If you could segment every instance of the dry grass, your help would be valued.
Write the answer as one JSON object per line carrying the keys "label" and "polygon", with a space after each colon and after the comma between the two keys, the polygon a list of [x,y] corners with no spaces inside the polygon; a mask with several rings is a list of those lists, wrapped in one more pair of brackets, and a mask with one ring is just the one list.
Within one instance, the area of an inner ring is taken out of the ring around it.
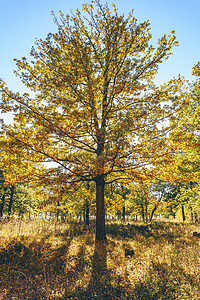
{"label": "dry grass", "polygon": [[[80,224],[66,223],[56,223],[45,220],[27,221],[20,222],[14,221],[2,223],[0,231],[0,299],[14,299],[18,300],[29,299],[35,300],[40,299],[143,299],[181,299],[200,299],[200,238],[191,236],[193,231],[199,231],[196,225],[163,222],[146,225],[138,223],[128,225],[117,223],[108,223],[107,243],[94,243],[93,224],[89,229]],[[125,257],[125,248],[134,250],[134,257]]]}

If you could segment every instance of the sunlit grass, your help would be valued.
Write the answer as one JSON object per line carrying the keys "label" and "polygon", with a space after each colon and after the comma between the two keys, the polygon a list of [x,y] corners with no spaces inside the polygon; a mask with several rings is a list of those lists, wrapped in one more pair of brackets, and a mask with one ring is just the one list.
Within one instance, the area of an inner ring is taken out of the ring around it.
{"label": "sunlit grass", "polygon": [[[34,300],[41,299],[174,299],[200,299],[200,238],[192,236],[193,231],[198,231],[197,225],[165,222],[157,222],[147,225],[140,223],[123,224],[115,222],[107,224],[107,243],[94,244],[94,224],[90,224],[90,229],[79,223],[64,223],[38,219],[36,220],[11,220],[7,222],[2,222],[0,233],[0,299],[30,299]],[[130,257],[125,257],[125,249],[134,250],[134,255]]]}

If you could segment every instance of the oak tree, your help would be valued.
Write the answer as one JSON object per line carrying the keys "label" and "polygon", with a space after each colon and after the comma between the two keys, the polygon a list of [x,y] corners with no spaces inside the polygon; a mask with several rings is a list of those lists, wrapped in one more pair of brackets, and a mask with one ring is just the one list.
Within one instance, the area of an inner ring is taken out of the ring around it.
{"label": "oak tree", "polygon": [[51,183],[61,185],[66,190],[71,186],[81,181],[96,183],[96,240],[106,240],[104,198],[105,185],[115,181],[122,181],[138,175],[147,164],[155,163],[158,157],[165,155],[168,151],[165,136],[173,126],[173,123],[169,126],[162,122],[166,119],[174,120],[174,112],[182,106],[180,94],[180,80],[173,80],[159,88],[154,85],[153,80],[158,71],[159,64],[170,56],[172,47],[177,45],[174,31],[160,38],[156,47],[151,44],[151,37],[149,21],[138,23],[132,10],[127,17],[119,13],[115,5],[101,4],[100,0],[96,0],[84,5],[82,11],[77,10],[69,15],[61,12],[59,19],[53,14],[58,29],[57,33],[49,33],[46,39],[38,39],[30,54],[33,59],[29,62],[24,56],[21,60],[15,59],[18,69],[16,73],[31,93],[20,94],[9,90],[4,81],[1,79],[1,108],[3,112],[14,111],[14,126],[1,125],[5,133],[18,143],[18,155],[20,155],[20,148],[23,149],[23,157],[31,160],[46,162],[47,169],[44,178]]}

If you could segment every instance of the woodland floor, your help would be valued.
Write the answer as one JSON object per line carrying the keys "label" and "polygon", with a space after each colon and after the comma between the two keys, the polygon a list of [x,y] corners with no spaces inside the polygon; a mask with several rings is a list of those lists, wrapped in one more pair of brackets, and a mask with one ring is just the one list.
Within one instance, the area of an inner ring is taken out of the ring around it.
{"label": "woodland floor", "polygon": [[[83,224],[67,223],[58,223],[46,220],[28,221],[1,221],[0,226],[0,299],[7,300],[13,299],[20,300],[30,299],[34,300],[47,299],[136,299],[152,300],[161,299],[174,299],[187,300],[200,299],[200,238],[192,236],[193,231],[198,231],[197,225],[168,222],[153,222],[147,225],[137,222],[129,225],[115,222],[107,223],[107,243],[94,243],[94,223],[89,228],[85,228]],[[125,249],[134,250],[134,256],[125,256]]]}

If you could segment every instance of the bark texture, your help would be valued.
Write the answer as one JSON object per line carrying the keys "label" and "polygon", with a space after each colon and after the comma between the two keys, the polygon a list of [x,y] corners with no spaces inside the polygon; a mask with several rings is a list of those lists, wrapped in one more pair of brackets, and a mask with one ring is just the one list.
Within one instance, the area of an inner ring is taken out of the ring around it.
{"label": "bark texture", "polygon": [[99,176],[96,180],[96,239],[97,241],[101,241],[106,240],[105,221],[105,216],[104,197],[104,192],[105,182],[103,176]]}

